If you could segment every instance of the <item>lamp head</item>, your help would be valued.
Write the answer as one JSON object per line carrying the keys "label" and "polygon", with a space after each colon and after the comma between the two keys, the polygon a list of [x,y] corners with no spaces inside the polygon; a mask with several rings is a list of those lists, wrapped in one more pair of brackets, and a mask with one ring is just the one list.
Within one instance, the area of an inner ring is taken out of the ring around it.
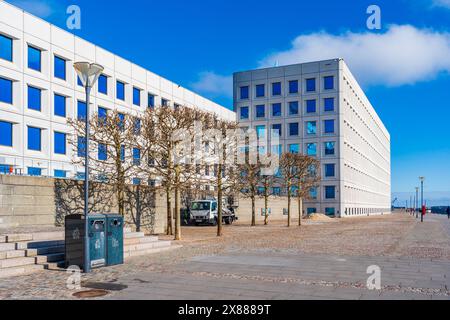
{"label": "lamp head", "polygon": [[104,70],[103,66],[100,65],[95,63],[83,62],[77,62],[75,63],[74,64],[74,68],[84,87],[93,87],[93,86],[96,82],[103,71]]}

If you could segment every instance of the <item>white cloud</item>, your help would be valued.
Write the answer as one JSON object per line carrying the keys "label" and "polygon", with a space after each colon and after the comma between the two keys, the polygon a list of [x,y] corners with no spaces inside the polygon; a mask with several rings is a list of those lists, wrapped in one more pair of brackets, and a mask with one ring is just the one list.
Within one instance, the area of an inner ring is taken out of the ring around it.
{"label": "white cloud", "polygon": [[191,85],[194,90],[200,93],[207,94],[213,97],[225,96],[226,97],[232,97],[232,76],[223,76],[211,71],[208,71],[199,73],[199,78],[196,82]]}
{"label": "white cloud", "polygon": [[54,2],[51,0],[8,0],[10,3],[30,13],[42,18],[46,18],[52,15],[54,11]]}
{"label": "white cloud", "polygon": [[433,6],[440,7],[449,8],[450,10],[450,0],[432,0],[433,4]]}
{"label": "white cloud", "polygon": [[450,72],[450,34],[426,29],[419,29],[409,25],[393,25],[384,33],[375,33],[371,32],[359,33],[348,32],[343,34],[337,35],[321,32],[298,36],[293,42],[290,49],[271,54],[259,63],[259,67],[265,67],[272,66],[277,62],[281,65],[336,58],[344,58],[359,81],[366,85],[377,84],[392,86],[411,84],[421,81],[431,80],[442,72]]}

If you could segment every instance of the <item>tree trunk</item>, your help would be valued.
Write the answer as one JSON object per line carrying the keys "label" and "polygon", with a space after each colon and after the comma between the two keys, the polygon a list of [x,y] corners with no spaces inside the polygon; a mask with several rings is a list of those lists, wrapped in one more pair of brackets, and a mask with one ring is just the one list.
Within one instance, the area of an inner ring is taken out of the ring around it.
{"label": "tree trunk", "polygon": [[222,236],[222,195],[223,197],[222,192],[223,192],[222,187],[222,164],[218,164],[218,172],[217,183],[218,191],[217,208],[218,212],[217,219],[217,236]]}
{"label": "tree trunk", "polygon": [[255,206],[255,193],[253,189],[255,188],[252,188],[251,200],[252,204],[252,219],[251,226],[256,226],[256,214],[255,209],[256,211]]}
{"label": "tree trunk", "polygon": [[298,196],[298,205],[299,221],[299,226],[303,225],[302,224],[303,205],[303,198],[300,196]]}
{"label": "tree trunk", "polygon": [[175,209],[175,240],[181,240],[181,224],[180,205],[179,207],[180,201],[179,178],[180,174],[180,170],[178,166],[177,167],[175,171],[175,184],[176,182],[175,189],[175,200],[174,198],[175,205],[174,203]]}
{"label": "tree trunk", "polygon": [[265,210],[265,214],[264,225],[268,225],[268,197],[269,197],[267,189],[268,189],[266,186],[265,191],[265,197],[264,202]]}
{"label": "tree trunk", "polygon": [[291,203],[291,186],[289,182],[288,187],[287,195],[288,199],[288,221],[287,226],[290,227],[291,225],[291,209],[290,211]]}
{"label": "tree trunk", "polygon": [[141,205],[140,196],[141,198],[140,191],[140,185],[137,185],[136,190],[136,232],[140,232],[141,230]]}
{"label": "tree trunk", "polygon": [[172,214],[171,209],[172,211],[171,205],[171,201],[170,188],[166,187],[166,198],[167,216],[167,223],[166,234],[169,235],[173,235],[172,220]]}

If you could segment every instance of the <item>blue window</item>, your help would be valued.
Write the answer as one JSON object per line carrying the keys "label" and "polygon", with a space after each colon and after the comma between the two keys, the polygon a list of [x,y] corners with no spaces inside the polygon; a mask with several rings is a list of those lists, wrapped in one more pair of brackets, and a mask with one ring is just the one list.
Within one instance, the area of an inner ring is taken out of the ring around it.
{"label": "blue window", "polygon": [[139,178],[133,178],[132,182],[133,180],[133,185],[141,185],[141,179]]}
{"label": "blue window", "polygon": [[141,152],[139,148],[133,148],[133,164],[136,165],[140,165],[141,161]]}
{"label": "blue window", "polygon": [[279,137],[283,136],[282,135],[282,124],[273,124],[272,126],[272,130],[277,132],[275,133],[278,134]]}
{"label": "blue window", "polygon": [[240,87],[240,99],[244,100],[245,99],[249,99],[249,87],[247,86],[242,86],[244,87]]}
{"label": "blue window", "polygon": [[40,111],[41,111],[41,89],[36,88],[31,86],[28,86],[28,108],[33,110]]}
{"label": "blue window", "polygon": [[8,174],[12,173],[12,166],[8,165],[4,165],[0,164],[0,174]]}
{"label": "blue window", "polygon": [[77,119],[81,121],[85,120],[86,119],[87,111],[87,107],[85,102],[79,101],[77,103]]}
{"label": "blue window", "polygon": [[100,124],[105,124],[107,119],[108,110],[106,108],[98,106],[98,120]]}
{"label": "blue window", "polygon": [[83,84],[80,78],[77,76],[77,85],[83,87]]}
{"label": "blue window", "polygon": [[293,81],[289,81],[289,94],[295,94],[299,92],[298,80],[291,80]]}
{"label": "blue window", "polygon": [[272,194],[276,196],[280,196],[281,194],[281,187],[273,187],[272,190]]}
{"label": "blue window", "polygon": [[41,151],[41,129],[39,128],[28,126],[28,150],[39,151]]}
{"label": "blue window", "polygon": [[289,147],[289,152],[291,153],[298,154],[299,152],[299,144],[290,144]]}
{"label": "blue window", "polygon": [[141,120],[139,118],[135,118],[134,121],[134,134],[139,135],[141,131]]}
{"label": "blue window", "polygon": [[55,116],[66,117],[66,97],[55,93],[54,96],[54,114]]}
{"label": "blue window", "polygon": [[54,77],[57,78],[64,80],[66,80],[66,60],[61,58],[57,56],[55,56],[54,59]]}
{"label": "blue window", "polygon": [[289,115],[298,115],[299,113],[299,106],[298,101],[292,101],[290,102],[289,103]]}
{"label": "blue window", "polygon": [[13,103],[13,82],[10,80],[4,78],[0,78],[0,102],[11,104]]}
{"label": "blue window", "polygon": [[165,107],[169,106],[169,100],[162,98],[161,99],[161,105]]}
{"label": "blue window", "polygon": [[38,49],[31,46],[28,46],[28,68],[31,69],[41,72],[41,50]]}
{"label": "blue window", "polygon": [[317,156],[317,144],[315,143],[308,143],[307,146],[307,155],[310,156]]}
{"label": "blue window", "polygon": [[56,132],[54,134],[54,144],[55,142],[54,149],[54,153],[57,154],[65,155],[66,153],[66,133]]}
{"label": "blue window", "polygon": [[116,86],[116,98],[123,101],[125,100],[125,83],[121,82],[122,81],[117,81]]}
{"label": "blue window", "polygon": [[316,79],[314,78],[309,78],[311,79],[306,79],[306,92],[312,92],[316,91]]}
{"label": "blue window", "polygon": [[42,170],[41,168],[29,167],[28,168],[28,175],[33,176],[41,176],[42,174]]}
{"label": "blue window", "polygon": [[260,126],[256,126],[256,127],[257,138],[260,139],[260,138],[263,139],[266,137],[265,130],[265,126],[263,125],[258,125]]}
{"label": "blue window", "polygon": [[154,108],[155,106],[155,96],[151,94],[148,94],[148,107],[150,108]]}
{"label": "blue window", "polygon": [[332,98],[325,98],[324,101],[324,111],[326,112],[330,112],[334,111],[334,100],[336,99]]}
{"label": "blue window", "polygon": [[334,155],[335,153],[335,142],[325,142],[324,145],[325,151],[325,155]]}
{"label": "blue window", "polygon": [[258,105],[254,108],[256,108],[256,117],[259,118],[264,118],[265,116],[265,105]]}
{"label": "blue window", "polygon": [[84,172],[77,172],[75,176],[75,179],[80,180],[84,180],[86,176]]}
{"label": "blue window", "polygon": [[102,143],[98,144],[98,160],[103,161],[107,160],[107,145],[105,144],[100,144]]}
{"label": "blue window", "polygon": [[77,142],[77,153],[78,157],[85,157],[86,155],[86,141],[85,137],[78,137]]}
{"label": "blue window", "polygon": [[325,186],[325,199],[335,199],[335,186]]}
{"label": "blue window", "polygon": [[125,160],[125,146],[123,145],[121,145],[120,154],[120,158],[123,163]]}
{"label": "blue window", "polygon": [[317,199],[317,188],[314,187],[310,189],[309,194],[311,199]]}
{"label": "blue window", "polygon": [[133,104],[139,106],[140,106],[140,96],[141,90],[139,88],[133,87]]}
{"label": "blue window", "polygon": [[317,126],[316,121],[308,121],[306,125],[306,133],[309,135],[315,135],[317,132]]}
{"label": "blue window", "polygon": [[316,113],[317,109],[316,111],[316,101],[315,99],[313,100],[307,100],[306,103],[306,112],[309,113]]}
{"label": "blue window", "polygon": [[3,146],[12,147],[13,145],[13,124],[9,122],[4,121],[0,121],[0,145]]}
{"label": "blue window", "polygon": [[13,39],[6,36],[0,34],[0,58],[9,61],[13,62]]}
{"label": "blue window", "polygon": [[272,154],[277,154],[275,155],[281,156],[282,152],[282,145],[276,145],[272,146]]}
{"label": "blue window", "polygon": [[246,107],[240,107],[240,119],[248,119],[249,117],[249,107],[245,106]]}
{"label": "blue window", "polygon": [[317,213],[317,209],[315,208],[309,207],[311,208],[307,208],[307,214],[310,215]]}
{"label": "blue window", "polygon": [[54,177],[57,178],[66,178],[67,176],[67,172],[63,170],[54,170]]}
{"label": "blue window", "polygon": [[328,216],[334,216],[335,214],[335,208],[333,207],[329,207],[325,208],[325,214]]}
{"label": "blue window", "polygon": [[292,136],[298,136],[299,132],[299,124],[297,123],[290,123],[289,126],[289,135]]}
{"label": "blue window", "polygon": [[324,77],[324,88],[325,90],[329,90],[334,89],[334,77],[332,76],[328,76]]}
{"label": "blue window", "polygon": [[325,177],[334,177],[335,175],[335,164],[326,164],[324,165],[325,169]]}
{"label": "blue window", "polygon": [[329,134],[334,133],[335,129],[334,128],[334,120],[324,120],[324,132],[325,134]]}
{"label": "blue window", "polygon": [[256,97],[264,97],[265,95],[265,85],[263,84],[259,84],[261,85],[256,85]]}
{"label": "blue window", "polygon": [[281,95],[281,82],[275,82],[277,83],[272,83],[272,94],[273,96],[277,96]]}
{"label": "blue window", "polygon": [[119,113],[118,116],[119,123],[119,127],[121,131],[124,131],[125,127],[125,115],[121,113]]}
{"label": "blue window", "polygon": [[282,107],[281,103],[276,103],[272,104],[272,116],[274,117],[278,117],[282,115]]}
{"label": "blue window", "polygon": [[107,85],[108,79],[106,75],[101,74],[98,79],[98,92],[107,95],[108,93],[108,83]]}

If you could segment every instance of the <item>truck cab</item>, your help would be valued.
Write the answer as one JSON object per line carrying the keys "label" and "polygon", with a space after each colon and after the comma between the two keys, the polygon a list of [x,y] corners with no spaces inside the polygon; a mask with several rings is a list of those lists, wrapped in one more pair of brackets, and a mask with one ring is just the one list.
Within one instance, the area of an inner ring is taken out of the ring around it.
{"label": "truck cab", "polygon": [[[190,209],[190,223],[196,225],[205,224],[216,225],[218,216],[218,204],[217,200],[197,200],[191,202]],[[223,205],[222,208],[222,221],[227,224],[231,224],[237,219],[232,211],[228,209]]]}

